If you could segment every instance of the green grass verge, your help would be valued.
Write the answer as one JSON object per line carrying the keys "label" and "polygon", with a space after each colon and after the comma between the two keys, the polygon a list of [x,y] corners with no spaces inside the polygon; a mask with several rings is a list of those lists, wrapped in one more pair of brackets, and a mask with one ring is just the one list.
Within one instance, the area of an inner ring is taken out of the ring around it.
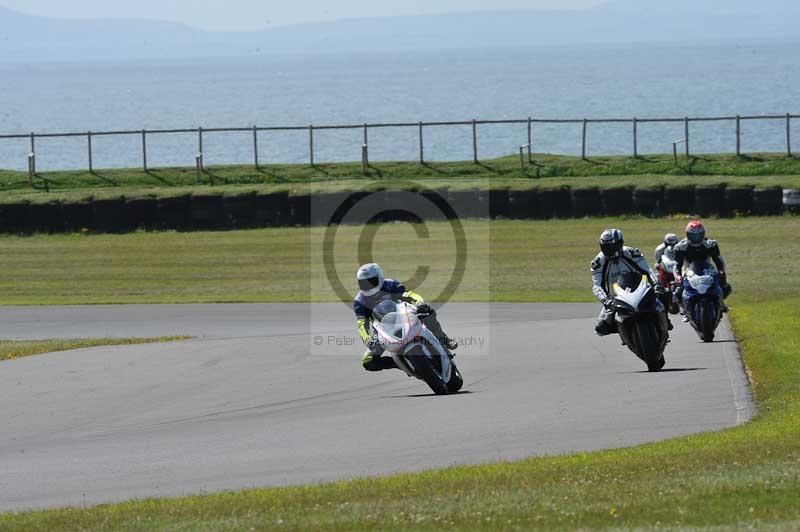
{"label": "green grass verge", "polygon": [[[625,449],[557,457],[536,458],[513,463],[465,467],[316,486],[259,490],[167,500],[148,500],[89,508],[0,515],[0,530],[294,530],[485,529],[489,530],[566,529],[759,529],[796,530],[800,525],[800,346],[800,287],[797,282],[800,218],[767,219],[712,220],[709,224],[713,236],[720,238],[737,292],[731,300],[733,323],[753,378],[760,411],[754,422],[738,428]],[[596,233],[605,225],[621,226],[631,244],[646,246],[684,220],[615,219],[538,222],[500,222],[485,228],[496,267],[487,272],[493,288],[513,299],[535,301],[559,299],[588,300],[588,262],[595,249]],[[271,262],[280,264],[281,247],[272,247]],[[479,281],[480,272],[469,272],[471,282]],[[382,247],[383,258],[398,257]],[[386,231],[400,230],[393,224]],[[478,222],[471,230],[482,230]]]}
{"label": "green grass verge", "polygon": [[120,196],[137,197],[152,195],[167,196],[211,189],[231,193],[252,189],[271,191],[313,191],[321,188],[360,189],[365,180],[396,179],[423,179],[432,187],[503,187],[522,188],[563,186],[605,186],[622,185],[655,186],[662,184],[687,182],[698,183],[697,176],[702,176],[702,183],[714,184],[720,182],[763,186],[778,185],[800,188],[800,158],[777,154],[756,154],[747,156],[719,155],[696,156],[675,164],[670,156],[656,155],[636,159],[629,157],[591,157],[588,161],[575,157],[536,154],[535,159],[542,165],[539,179],[533,170],[521,172],[518,158],[513,156],[489,160],[476,164],[469,162],[432,162],[424,165],[414,162],[382,162],[373,164],[368,175],[362,175],[360,164],[352,163],[309,165],[265,165],[258,171],[251,166],[238,165],[209,167],[203,177],[204,185],[198,185],[196,171],[192,168],[166,168],[145,172],[139,169],[115,169],[111,170],[42,172],[35,191],[31,189],[24,172],[0,170],[0,202],[28,199],[43,201],[55,199],[78,200],[91,196],[104,197]]}
{"label": "green grass verge", "polygon": [[188,337],[162,337],[158,338],[135,338],[119,339],[115,338],[95,339],[72,339],[30,340],[0,340],[0,362],[29,356],[67,351],[86,348],[104,346],[131,345],[174,342],[188,339]]}
{"label": "green grass verge", "polygon": [[[29,237],[0,236],[0,304],[71,304],[336,301],[336,297],[327,280],[320,255],[325,228],[272,228],[246,231],[181,233],[173,232],[114,235],[37,235]],[[593,219],[554,221],[464,221],[468,253],[463,282],[454,296],[458,301],[583,301],[590,297],[588,264],[596,252],[596,240],[604,225],[620,225],[631,245],[641,246],[648,255],[667,231],[679,233],[688,221],[684,218],[654,219],[635,217],[611,220]],[[743,290],[786,290],[787,280],[800,278],[800,250],[796,236],[800,231],[800,217],[787,216],[768,218],[709,219],[710,234],[719,239],[737,286]],[[409,224],[386,224],[377,229],[373,254],[376,260],[390,266],[390,274],[402,279],[412,279],[418,264],[444,265],[417,288],[430,299],[442,291],[449,279],[456,252],[449,223],[428,223],[428,238],[418,238]],[[337,272],[348,290],[354,290],[352,276],[359,263],[357,248],[362,232],[360,227],[339,227],[334,248]],[[758,274],[766,264],[762,247],[779,259],[784,276]]]}

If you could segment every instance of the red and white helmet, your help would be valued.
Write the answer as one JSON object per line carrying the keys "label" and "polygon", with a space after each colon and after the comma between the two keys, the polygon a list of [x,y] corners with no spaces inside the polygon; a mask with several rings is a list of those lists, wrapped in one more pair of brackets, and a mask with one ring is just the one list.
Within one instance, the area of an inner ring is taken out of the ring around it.
{"label": "red and white helmet", "polygon": [[699,247],[704,243],[706,235],[706,231],[702,221],[696,220],[689,223],[686,229],[686,236],[690,245],[694,247]]}

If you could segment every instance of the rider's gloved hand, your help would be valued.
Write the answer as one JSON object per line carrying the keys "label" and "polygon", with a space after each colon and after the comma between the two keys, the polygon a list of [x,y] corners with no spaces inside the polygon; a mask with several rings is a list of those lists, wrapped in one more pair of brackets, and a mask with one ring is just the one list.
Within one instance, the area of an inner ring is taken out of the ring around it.
{"label": "rider's gloved hand", "polygon": [[725,271],[720,271],[718,272],[719,276],[719,279],[722,285],[723,284],[727,284],[727,276]]}
{"label": "rider's gloved hand", "polygon": [[419,316],[428,316],[432,314],[433,310],[427,303],[423,302],[416,306],[417,314]]}
{"label": "rider's gloved hand", "polygon": [[612,310],[614,307],[614,300],[611,298],[606,298],[602,301],[602,305],[608,310]]}
{"label": "rider's gloved hand", "polygon": [[383,351],[383,349],[378,338],[376,334],[374,334],[366,341],[366,345],[369,350],[374,353],[379,354]]}

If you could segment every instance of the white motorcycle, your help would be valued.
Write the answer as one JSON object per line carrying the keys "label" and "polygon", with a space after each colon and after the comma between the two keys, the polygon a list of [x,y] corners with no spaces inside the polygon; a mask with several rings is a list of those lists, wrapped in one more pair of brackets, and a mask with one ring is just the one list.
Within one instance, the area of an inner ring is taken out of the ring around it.
{"label": "white motorcycle", "polygon": [[463,385],[463,379],[453,360],[453,356],[424,324],[417,314],[416,307],[408,303],[385,300],[373,309],[372,328],[382,346],[392,357],[399,368],[406,372],[409,377],[414,377],[424,381],[438,395],[456,394]]}
{"label": "white motorcycle", "polygon": [[662,369],[665,364],[664,352],[668,339],[668,329],[666,313],[663,305],[659,300],[648,276],[633,272],[622,273],[613,287],[615,318],[619,334],[624,344],[646,364],[649,371],[656,372]]}
{"label": "white motorcycle", "polygon": [[680,312],[679,299],[676,293],[679,285],[675,282],[674,273],[676,262],[674,258],[674,253],[665,253],[662,257],[660,263],[656,266],[655,271],[661,289],[660,299],[670,314],[677,314]]}

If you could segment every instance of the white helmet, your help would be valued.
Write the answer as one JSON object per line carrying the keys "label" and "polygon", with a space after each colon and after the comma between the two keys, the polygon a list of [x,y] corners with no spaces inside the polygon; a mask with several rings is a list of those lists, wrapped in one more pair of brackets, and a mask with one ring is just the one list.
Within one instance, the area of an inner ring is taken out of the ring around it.
{"label": "white helmet", "polygon": [[664,242],[665,246],[669,247],[673,247],[679,243],[679,240],[676,234],[672,233],[670,233],[665,235],[663,242]]}
{"label": "white helmet", "polygon": [[367,296],[373,296],[380,292],[384,282],[385,277],[382,269],[377,263],[370,263],[360,267],[357,272],[357,279],[359,287],[362,293]]}

